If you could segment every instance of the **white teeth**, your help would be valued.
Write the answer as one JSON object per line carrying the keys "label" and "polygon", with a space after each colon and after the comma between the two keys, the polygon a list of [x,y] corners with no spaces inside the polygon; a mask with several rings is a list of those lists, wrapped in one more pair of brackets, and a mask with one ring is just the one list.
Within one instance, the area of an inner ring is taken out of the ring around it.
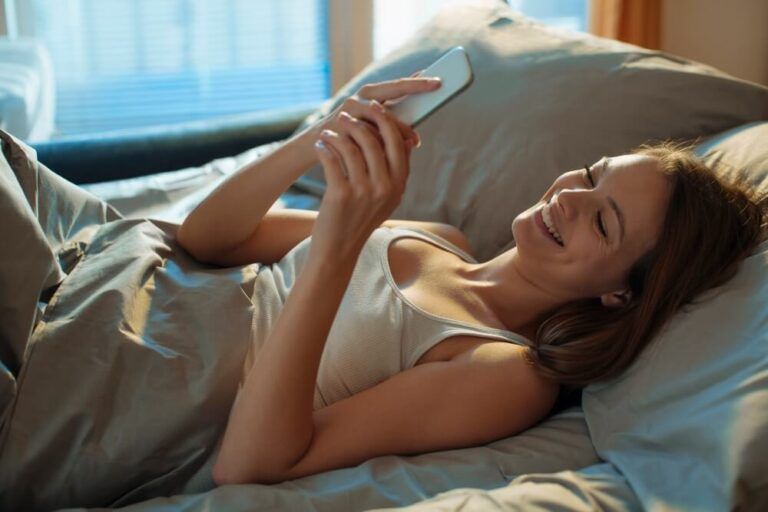
{"label": "white teeth", "polygon": [[545,207],[542,211],[542,217],[546,226],[550,232],[561,245],[563,244],[562,238],[556,230],[552,221],[549,214],[549,210]]}

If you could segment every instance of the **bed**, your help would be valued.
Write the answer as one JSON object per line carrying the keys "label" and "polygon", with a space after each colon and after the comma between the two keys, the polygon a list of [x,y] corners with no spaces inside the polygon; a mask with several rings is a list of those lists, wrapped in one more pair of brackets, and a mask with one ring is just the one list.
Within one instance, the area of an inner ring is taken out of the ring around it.
{"label": "bed", "polygon": [[[580,403],[557,410],[523,433],[482,446],[410,456],[381,456],[362,464],[278,484],[214,486],[210,473],[216,439],[223,431],[237,386],[254,316],[268,313],[258,300],[261,263],[225,268],[195,262],[173,239],[181,219],[218,183],[241,165],[279,147],[284,135],[201,165],[87,183],[70,181],[25,142],[1,130],[3,156],[0,160],[3,260],[0,266],[0,406],[0,510],[238,511],[243,510],[759,510],[768,506],[768,418],[768,245],[763,244],[745,262],[736,278],[678,317],[622,377],[585,388]],[[509,248],[508,221],[534,201],[558,173],[604,155],[620,154],[649,139],[671,137],[698,141],[697,153],[724,172],[745,175],[760,189],[768,186],[768,89],[685,59],[620,43],[543,27],[496,0],[448,6],[401,47],[366,68],[339,92],[293,127],[296,132],[326,114],[364,83],[411,74],[454,45],[465,46],[474,65],[475,84],[418,128],[424,145],[413,154],[408,188],[392,218],[441,221],[461,227],[482,259]],[[318,166],[299,179],[272,208],[318,209],[324,184]]]}

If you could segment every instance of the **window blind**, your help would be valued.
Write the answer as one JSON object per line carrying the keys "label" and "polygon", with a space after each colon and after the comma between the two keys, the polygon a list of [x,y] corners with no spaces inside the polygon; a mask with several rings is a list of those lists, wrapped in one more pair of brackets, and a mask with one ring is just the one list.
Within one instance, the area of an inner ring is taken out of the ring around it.
{"label": "window blind", "polygon": [[21,33],[42,39],[50,51],[56,80],[56,136],[64,136],[195,120],[261,110],[317,103],[330,96],[330,67],[328,45],[326,0],[30,0],[18,4]]}

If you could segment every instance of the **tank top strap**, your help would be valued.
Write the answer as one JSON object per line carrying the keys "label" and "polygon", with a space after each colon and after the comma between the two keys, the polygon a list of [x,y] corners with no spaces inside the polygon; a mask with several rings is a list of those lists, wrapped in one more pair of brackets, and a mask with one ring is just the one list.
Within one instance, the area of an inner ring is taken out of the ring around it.
{"label": "tank top strap", "polygon": [[414,316],[408,323],[409,328],[405,330],[402,342],[402,369],[412,368],[422,355],[441,342],[449,338],[462,335],[466,335],[511,343],[522,347],[530,346],[530,342],[523,338],[500,332],[486,330],[479,328],[459,327],[432,321],[428,318]]}
{"label": "tank top strap", "polygon": [[[416,227],[403,228],[397,227],[389,229],[396,230],[402,230],[422,235],[426,237],[431,241],[436,243],[445,249],[455,253],[467,261],[474,263],[479,263],[476,259],[468,253],[448,240],[441,237],[429,231]],[[392,236],[397,236],[399,235],[393,232]]]}
{"label": "tank top strap", "polygon": [[393,291],[407,307],[406,321],[412,334],[421,340],[418,344],[434,345],[443,339],[455,334],[466,334],[498,339],[511,342],[519,345],[528,346],[533,343],[529,340],[516,332],[490,327],[473,325],[463,322],[438,316],[422,309],[405,297],[396,285],[388,267],[388,259],[385,252],[388,248],[390,242],[402,236],[415,236],[419,238],[425,238],[471,262],[477,263],[476,259],[454,244],[428,231],[411,227],[407,228],[390,228],[388,235],[381,240],[380,255],[390,286]]}

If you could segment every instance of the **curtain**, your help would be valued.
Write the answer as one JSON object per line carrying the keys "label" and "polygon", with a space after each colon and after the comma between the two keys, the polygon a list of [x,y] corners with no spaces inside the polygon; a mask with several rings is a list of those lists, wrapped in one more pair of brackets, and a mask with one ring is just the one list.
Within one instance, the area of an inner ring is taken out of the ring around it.
{"label": "curtain", "polygon": [[598,36],[611,38],[652,49],[659,49],[660,43],[661,0],[590,0],[590,32]]}

